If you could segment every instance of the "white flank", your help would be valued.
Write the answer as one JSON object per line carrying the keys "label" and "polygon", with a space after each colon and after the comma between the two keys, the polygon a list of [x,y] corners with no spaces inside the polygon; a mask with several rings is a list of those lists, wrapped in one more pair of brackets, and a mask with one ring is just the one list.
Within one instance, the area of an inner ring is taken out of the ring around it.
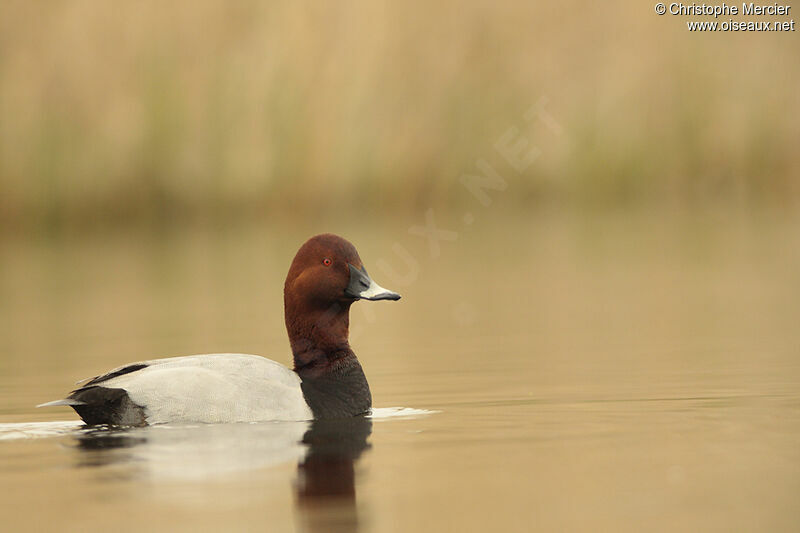
{"label": "white flank", "polygon": [[308,421],[314,417],[303,396],[298,375],[283,365],[259,356],[243,354],[208,354],[143,361],[145,368],[104,381],[99,386],[124,389],[135,404],[144,407],[147,423],[152,424],[183,422],[215,423],[230,422],[253,422],[279,420]]}

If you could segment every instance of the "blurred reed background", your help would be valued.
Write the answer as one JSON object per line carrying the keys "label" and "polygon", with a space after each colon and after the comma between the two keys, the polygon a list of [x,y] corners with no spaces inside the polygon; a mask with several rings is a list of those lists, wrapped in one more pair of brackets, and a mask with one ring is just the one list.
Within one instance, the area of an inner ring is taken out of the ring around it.
{"label": "blurred reed background", "polygon": [[475,202],[458,184],[459,175],[475,172],[476,158],[499,161],[493,147],[500,134],[520,124],[523,113],[543,97],[563,132],[558,136],[539,126],[522,131],[543,155],[523,173],[504,174],[513,193],[504,197],[504,207],[526,209],[539,205],[616,206],[663,204],[692,207],[721,202],[741,206],[793,207],[800,197],[800,57],[796,33],[688,33],[684,17],[656,17],[651,5],[638,2],[399,2],[178,2],[6,1],[0,6],[0,220],[5,234],[146,223],[160,227],[182,221],[231,220],[254,217],[372,210],[380,213]]}

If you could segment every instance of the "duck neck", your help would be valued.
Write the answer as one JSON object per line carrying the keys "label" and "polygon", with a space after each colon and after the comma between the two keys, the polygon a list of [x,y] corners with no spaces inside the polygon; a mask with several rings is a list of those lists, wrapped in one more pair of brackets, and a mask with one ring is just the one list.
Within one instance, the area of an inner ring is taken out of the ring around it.
{"label": "duck neck", "polygon": [[350,360],[357,361],[348,341],[349,331],[349,313],[350,303],[335,303],[324,309],[301,309],[289,302],[285,304],[285,318],[287,330],[293,354],[294,369],[302,378],[311,378],[326,374]]}
{"label": "duck neck", "polygon": [[364,414],[371,408],[371,393],[363,370],[348,342],[350,303],[333,305],[322,311],[295,308],[291,303],[286,305],[286,324],[294,357],[294,369],[301,379],[301,387],[304,397],[316,419],[343,418]]}

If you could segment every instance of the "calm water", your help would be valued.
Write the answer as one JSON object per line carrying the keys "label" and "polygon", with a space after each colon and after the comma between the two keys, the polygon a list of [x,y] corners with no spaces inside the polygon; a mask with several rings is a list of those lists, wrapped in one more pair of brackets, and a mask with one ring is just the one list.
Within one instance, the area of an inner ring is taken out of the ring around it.
{"label": "calm water", "polygon": [[[407,230],[417,218],[392,220],[367,229],[357,221],[285,230],[278,223],[223,231],[136,232],[64,238],[55,242],[4,241],[0,261],[0,504],[3,531],[80,530],[113,521],[121,530],[416,531],[642,530],[743,531],[797,531],[800,523],[800,217],[735,213],[511,217],[488,211],[467,227],[440,214],[439,225],[459,230],[458,240],[433,247]],[[288,363],[281,299],[283,276],[301,240],[319,230],[337,231],[354,241],[375,281],[404,294],[400,302],[359,303],[354,306],[352,342],[367,372],[377,409],[373,417],[336,425],[283,423],[158,427],[115,432],[82,429],[70,409],[33,409],[33,405],[61,397],[77,380],[129,361],[154,357],[225,351],[255,353]]]}

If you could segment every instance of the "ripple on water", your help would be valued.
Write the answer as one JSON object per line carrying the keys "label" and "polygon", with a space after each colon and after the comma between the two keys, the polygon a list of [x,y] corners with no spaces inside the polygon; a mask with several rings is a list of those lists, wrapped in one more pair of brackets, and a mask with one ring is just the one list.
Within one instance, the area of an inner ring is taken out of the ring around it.
{"label": "ripple on water", "polygon": [[[44,422],[0,423],[0,441],[56,437],[66,435],[83,426],[83,421],[50,421]],[[369,417],[375,420],[382,420],[398,418],[418,418],[439,412],[436,411],[406,407],[373,408]]]}
{"label": "ripple on water", "polygon": [[50,422],[34,422],[12,423],[4,423],[0,424],[0,441],[6,440],[29,439],[55,437],[65,435],[83,426],[83,422],[79,421],[52,421]]}
{"label": "ripple on water", "polygon": [[413,408],[407,407],[388,407],[384,408],[373,408],[370,413],[369,417],[375,420],[382,420],[392,418],[418,418],[437,413],[440,411]]}

